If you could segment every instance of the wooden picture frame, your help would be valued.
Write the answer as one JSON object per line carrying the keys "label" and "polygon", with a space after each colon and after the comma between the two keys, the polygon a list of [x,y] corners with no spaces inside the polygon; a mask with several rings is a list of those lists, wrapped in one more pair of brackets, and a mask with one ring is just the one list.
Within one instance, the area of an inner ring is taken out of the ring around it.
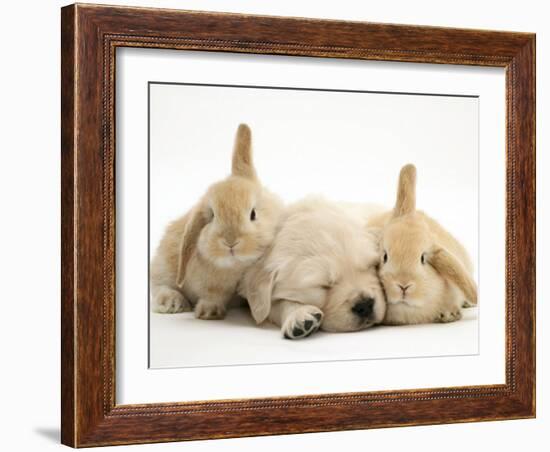
{"label": "wooden picture frame", "polygon": [[[62,443],[76,447],[358,429],[397,426],[526,418],[535,417],[535,34],[366,23],[75,4],[62,8],[62,312],[61,380],[62,390]],[[115,110],[115,50],[119,47],[137,47],[410,62],[503,67],[506,71],[506,384],[499,385],[334,394],[310,396],[133,405],[116,405],[115,400]]]}

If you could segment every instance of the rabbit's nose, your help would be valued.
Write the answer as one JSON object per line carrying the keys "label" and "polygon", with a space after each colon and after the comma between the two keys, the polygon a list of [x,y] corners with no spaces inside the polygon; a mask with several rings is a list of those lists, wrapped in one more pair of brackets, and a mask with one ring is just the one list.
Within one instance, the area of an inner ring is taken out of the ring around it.
{"label": "rabbit's nose", "polygon": [[235,240],[231,242],[224,240],[224,245],[231,249],[238,245],[240,242],[239,240]]}
{"label": "rabbit's nose", "polygon": [[221,240],[225,245],[230,246],[235,243],[239,241],[239,237],[236,231],[232,230],[227,230],[229,231],[224,231],[224,232],[220,237]]}
{"label": "rabbit's nose", "polygon": [[412,285],[410,283],[406,285],[397,284],[400,289],[401,289],[403,293],[405,293],[407,289]]}

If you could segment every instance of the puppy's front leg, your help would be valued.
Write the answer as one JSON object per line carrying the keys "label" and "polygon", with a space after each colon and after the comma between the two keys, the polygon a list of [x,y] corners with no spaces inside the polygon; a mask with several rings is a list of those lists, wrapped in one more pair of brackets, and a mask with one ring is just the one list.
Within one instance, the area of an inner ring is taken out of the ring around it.
{"label": "puppy's front leg", "polygon": [[303,304],[287,300],[281,300],[273,303],[269,317],[270,321],[280,326],[284,337],[288,339],[299,339],[307,337],[319,329],[323,318],[323,314],[321,310],[315,306]]}

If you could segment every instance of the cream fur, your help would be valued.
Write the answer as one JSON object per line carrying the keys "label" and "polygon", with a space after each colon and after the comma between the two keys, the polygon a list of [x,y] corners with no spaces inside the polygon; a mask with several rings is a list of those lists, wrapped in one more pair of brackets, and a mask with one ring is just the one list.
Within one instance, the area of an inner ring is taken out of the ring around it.
{"label": "cream fur", "polygon": [[[319,328],[328,331],[354,331],[366,328],[382,321],[385,311],[384,295],[376,272],[378,260],[377,237],[365,229],[368,208],[349,205],[340,205],[316,198],[308,198],[289,207],[272,246],[258,262],[247,270],[239,288],[240,294],[247,298],[254,318],[259,323],[267,319],[280,326],[285,336],[291,338],[305,337]],[[374,299],[373,315],[367,319],[360,318],[352,309],[358,301],[369,297]]]}
{"label": "cream fur", "polygon": [[384,287],[388,304],[384,324],[412,324],[434,322],[447,322],[461,319],[461,306],[477,304],[477,288],[472,276],[473,267],[464,246],[436,221],[421,211],[416,210],[416,168],[412,165],[407,165],[401,169],[396,205],[393,210],[385,212],[370,219],[369,226],[382,228],[380,248],[381,258],[379,275]]}
{"label": "cream fur", "polygon": [[[151,289],[153,300],[153,309],[157,312],[177,312],[194,310],[197,317],[203,319],[218,319],[224,317],[227,305],[236,292],[237,285],[245,270],[259,258],[270,244],[275,234],[283,206],[279,199],[262,187],[256,176],[252,158],[250,129],[245,124],[238,128],[233,155],[232,174],[228,178],[211,186],[194,208],[168,226],[151,264]],[[252,209],[256,218],[252,219]]]}

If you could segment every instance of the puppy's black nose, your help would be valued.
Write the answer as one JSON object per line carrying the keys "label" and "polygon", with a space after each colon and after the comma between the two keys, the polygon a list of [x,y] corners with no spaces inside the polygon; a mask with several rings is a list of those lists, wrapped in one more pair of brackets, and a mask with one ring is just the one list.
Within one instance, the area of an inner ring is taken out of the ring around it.
{"label": "puppy's black nose", "polygon": [[365,318],[369,317],[372,313],[375,301],[374,299],[369,297],[370,298],[365,298],[358,301],[356,303],[352,308],[352,311],[360,317]]}

